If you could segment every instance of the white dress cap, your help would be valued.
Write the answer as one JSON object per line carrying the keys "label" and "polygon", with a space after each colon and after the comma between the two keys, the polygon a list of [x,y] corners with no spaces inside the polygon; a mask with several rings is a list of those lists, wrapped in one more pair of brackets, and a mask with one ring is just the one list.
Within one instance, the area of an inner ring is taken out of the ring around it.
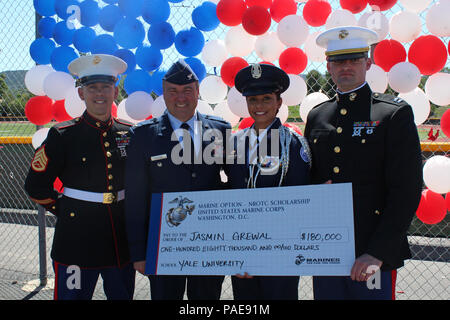
{"label": "white dress cap", "polygon": [[72,61],[68,66],[68,68],[72,75],[77,76],[82,84],[87,84],[86,81],[92,82],[101,81],[106,81],[109,79],[117,79],[118,75],[126,71],[127,67],[126,62],[116,56],[105,54],[97,54],[95,55],[82,56]]}

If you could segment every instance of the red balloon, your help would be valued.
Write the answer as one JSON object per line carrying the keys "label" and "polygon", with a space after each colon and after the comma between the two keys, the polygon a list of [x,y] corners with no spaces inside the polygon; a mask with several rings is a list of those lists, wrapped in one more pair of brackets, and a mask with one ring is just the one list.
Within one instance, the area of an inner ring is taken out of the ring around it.
{"label": "red balloon", "polygon": [[52,116],[57,122],[61,122],[70,120],[73,118],[68,114],[67,114],[64,103],[65,103],[65,100],[57,100],[59,101],[55,101],[52,105]]}
{"label": "red balloon", "polygon": [[118,113],[118,107],[115,102],[112,103],[111,114],[113,118],[117,118],[118,116],[117,111]]}
{"label": "red balloon", "polygon": [[434,224],[438,223],[443,220],[447,212],[445,200],[443,196],[428,189],[422,192],[421,199],[419,206],[416,212],[417,217],[423,222],[427,224]]}
{"label": "red balloon", "polygon": [[284,123],[283,125],[293,130],[298,133],[298,134],[303,135],[299,127],[295,125],[288,123]]}
{"label": "red balloon", "polygon": [[248,65],[247,61],[240,57],[231,57],[226,60],[222,65],[221,69],[221,73],[222,81],[230,87],[233,87],[236,74],[243,68],[247,66],[249,66]]}
{"label": "red balloon", "polygon": [[374,52],[374,62],[384,70],[384,71],[389,72],[392,67],[396,64],[400,62],[404,62],[407,56],[406,51],[402,44],[398,41],[391,39],[386,39],[379,42],[376,46]]}
{"label": "red balloon", "polygon": [[217,17],[224,25],[231,26],[236,26],[241,24],[243,15],[247,7],[243,0],[220,0],[216,7],[216,11]]}
{"label": "red balloon", "polygon": [[264,7],[260,6],[253,6],[246,9],[242,18],[242,26],[249,34],[254,35],[261,35],[265,33],[270,27],[271,23],[271,17],[268,11]]}
{"label": "red balloon", "polygon": [[266,61],[262,61],[257,63],[262,64],[268,64],[274,66],[276,65],[271,62]]}
{"label": "red balloon", "polygon": [[409,61],[417,66],[423,75],[430,75],[440,71],[444,68],[447,60],[447,51],[444,43],[437,37],[433,35],[425,35],[417,38],[411,45],[409,49],[408,56]]}
{"label": "red balloon", "polygon": [[362,11],[366,8],[368,1],[369,0],[340,0],[340,3],[342,8],[350,11],[354,14],[358,13]]}
{"label": "red balloon", "polygon": [[324,0],[309,0],[305,5],[303,9],[303,16],[305,21],[311,26],[316,27],[321,26],[325,24],[328,17],[331,13],[332,9],[330,4]]}
{"label": "red balloon", "polygon": [[394,6],[397,2],[397,0],[368,0],[368,4],[372,7],[372,10],[377,11],[383,11],[388,10]]}
{"label": "red balloon", "polygon": [[448,137],[450,137],[450,109],[447,109],[443,114],[440,121],[440,124],[442,132]]}
{"label": "red balloon", "polygon": [[287,74],[299,74],[306,68],[308,59],[306,54],[299,48],[295,47],[291,47],[286,49],[280,54],[279,61],[280,68],[284,70]]}
{"label": "red balloon", "polygon": [[238,127],[239,131],[240,130],[250,127],[254,123],[254,119],[252,117],[248,117],[243,119],[242,119]]}
{"label": "red balloon", "polygon": [[145,119],[145,120],[149,120],[152,119],[153,116],[151,115],[146,118]]}
{"label": "red balloon", "polygon": [[273,0],[273,1],[270,7],[270,13],[272,17],[272,19],[278,23],[279,22],[286,16],[289,15],[296,14],[297,10],[297,5],[295,1],[293,0]]}
{"label": "red balloon", "polygon": [[25,106],[25,114],[30,122],[37,125],[45,125],[53,119],[52,110],[53,100],[46,96],[34,96],[28,100]]}
{"label": "red balloon", "polygon": [[272,3],[272,0],[245,0],[247,7],[257,6],[261,6],[267,9],[269,9]]}

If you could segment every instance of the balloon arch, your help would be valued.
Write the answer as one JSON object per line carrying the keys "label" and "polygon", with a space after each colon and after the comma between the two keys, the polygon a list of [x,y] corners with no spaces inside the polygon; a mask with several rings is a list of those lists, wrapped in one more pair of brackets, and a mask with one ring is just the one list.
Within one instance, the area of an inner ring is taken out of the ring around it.
{"label": "balloon arch", "polygon": [[[324,50],[316,45],[315,39],[320,31],[338,26],[354,25],[365,26],[377,32],[379,41],[373,52],[374,64],[367,74],[367,80],[373,91],[385,92],[388,85],[412,106],[417,126],[429,117],[430,102],[444,106],[450,104],[450,74],[440,72],[447,65],[450,44],[446,46],[450,35],[450,0],[228,0],[196,1],[190,17],[191,25],[185,25],[179,30],[173,25],[172,10],[184,0],[34,0],[34,8],[41,17],[38,26],[40,37],[31,43],[29,52],[36,65],[27,72],[25,82],[27,89],[35,95],[26,104],[25,112],[30,122],[41,126],[53,120],[64,121],[81,115],[86,108],[76,92],[73,77],[68,73],[67,64],[81,54],[106,53],[116,55],[127,62],[128,68],[124,75],[124,88],[128,96],[113,107],[118,117],[134,122],[161,115],[165,111],[161,82],[167,64],[165,50],[173,49],[193,68],[200,80],[200,112],[215,114],[222,117],[240,129],[251,125],[244,98],[234,87],[234,77],[239,70],[249,64],[250,57],[258,62],[276,64],[290,75],[291,87],[282,95],[284,103],[280,113],[283,123],[288,119],[288,106],[297,106],[304,122],[308,113],[315,105],[329,98],[322,92],[307,93],[306,83],[301,74],[310,63],[325,63]],[[436,160],[433,156],[424,170],[425,182],[430,190],[439,194],[450,192],[450,177],[441,178],[437,172],[450,172],[449,158]],[[450,115],[448,110],[440,122],[443,132],[450,137]],[[46,130],[36,132],[36,146],[45,139]],[[423,91],[418,87],[422,76],[429,76]],[[222,27],[221,37],[214,38],[212,31]],[[423,201],[434,198],[427,193],[423,197]],[[207,74],[207,70],[215,70],[214,74]],[[395,14],[391,8],[399,8]]]}

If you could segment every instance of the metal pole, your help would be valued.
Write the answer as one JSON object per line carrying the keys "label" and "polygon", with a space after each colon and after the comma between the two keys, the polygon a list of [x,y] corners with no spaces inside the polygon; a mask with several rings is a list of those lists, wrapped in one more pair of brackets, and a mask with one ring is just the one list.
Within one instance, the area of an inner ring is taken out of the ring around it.
{"label": "metal pole", "polygon": [[39,252],[40,282],[40,286],[44,287],[47,283],[47,262],[46,251],[47,253],[46,246],[46,215],[45,217],[46,212],[45,208],[38,204],[38,223],[39,245]]}

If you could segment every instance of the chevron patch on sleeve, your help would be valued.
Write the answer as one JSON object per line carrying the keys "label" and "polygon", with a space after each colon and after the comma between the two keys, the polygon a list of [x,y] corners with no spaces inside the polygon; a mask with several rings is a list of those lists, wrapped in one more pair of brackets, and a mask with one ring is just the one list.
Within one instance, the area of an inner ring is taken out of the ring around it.
{"label": "chevron patch on sleeve", "polygon": [[43,145],[35,154],[31,164],[32,169],[37,172],[42,172],[46,170],[48,162],[48,158],[45,151],[45,145]]}

